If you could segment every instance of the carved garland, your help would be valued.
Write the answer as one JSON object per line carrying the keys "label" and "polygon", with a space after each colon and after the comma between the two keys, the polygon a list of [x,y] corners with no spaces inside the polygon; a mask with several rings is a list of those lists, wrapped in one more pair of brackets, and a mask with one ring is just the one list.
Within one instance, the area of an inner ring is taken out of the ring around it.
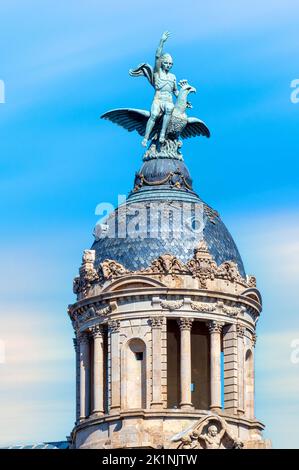
{"label": "carved garland", "polygon": [[179,301],[161,301],[160,304],[162,308],[167,309],[171,311],[177,310],[181,308],[183,306],[184,302],[183,300]]}
{"label": "carved garland", "polygon": [[216,305],[211,303],[206,303],[194,302],[192,301],[190,305],[192,310],[198,311],[200,312],[207,313],[214,312],[216,309]]}

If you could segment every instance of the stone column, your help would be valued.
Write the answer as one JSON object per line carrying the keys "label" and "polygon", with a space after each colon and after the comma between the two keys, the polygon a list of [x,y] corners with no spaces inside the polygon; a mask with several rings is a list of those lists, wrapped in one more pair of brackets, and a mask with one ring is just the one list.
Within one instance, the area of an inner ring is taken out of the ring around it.
{"label": "stone column", "polygon": [[75,349],[76,360],[75,365],[76,363],[76,371],[75,369],[76,375],[76,423],[79,421],[80,417],[80,359],[79,342],[76,336],[75,338],[73,338],[74,349]]}
{"label": "stone column", "polygon": [[252,356],[251,365],[252,368],[250,372],[251,372],[251,380],[249,392],[250,405],[249,410],[249,418],[254,419],[255,413],[255,399],[254,401],[255,395],[255,349],[257,337],[256,332],[252,333],[251,342],[252,346],[251,351]]}
{"label": "stone column", "polygon": [[111,394],[110,409],[112,412],[116,412],[120,411],[120,357],[119,342],[119,338],[120,320],[112,320],[108,323],[110,338],[110,368]]}
{"label": "stone column", "polygon": [[103,369],[104,365],[103,363],[104,359],[103,346],[103,336],[102,327],[99,325],[95,325],[90,329],[93,339],[94,344],[93,351],[93,402],[92,413],[103,414],[104,410],[103,398],[104,396],[103,381],[103,376],[104,374]]}
{"label": "stone column", "polygon": [[152,327],[152,395],[151,408],[163,408],[162,393],[162,387],[161,352],[162,354],[161,345],[161,333],[163,322],[163,317],[154,317],[150,319]]}
{"label": "stone column", "polygon": [[90,358],[89,337],[87,333],[81,333],[80,336],[80,420],[88,417],[90,410]]}
{"label": "stone column", "polygon": [[238,360],[238,413],[244,414],[245,410],[244,395],[244,369],[245,365],[244,356],[244,340],[245,328],[241,325],[237,323],[237,338]]}
{"label": "stone column", "polygon": [[233,414],[237,414],[238,404],[238,358],[237,339],[236,324],[227,324],[223,329],[223,342],[224,364],[224,408],[227,413]]}
{"label": "stone column", "polygon": [[193,407],[191,399],[191,331],[193,319],[187,318],[181,318],[178,322],[180,329],[181,333],[180,344],[180,367],[181,389],[181,394],[180,409],[192,409]]}
{"label": "stone column", "polygon": [[217,411],[221,409],[221,333],[223,324],[216,321],[208,321],[208,326],[210,334],[210,385],[211,399],[210,410]]}

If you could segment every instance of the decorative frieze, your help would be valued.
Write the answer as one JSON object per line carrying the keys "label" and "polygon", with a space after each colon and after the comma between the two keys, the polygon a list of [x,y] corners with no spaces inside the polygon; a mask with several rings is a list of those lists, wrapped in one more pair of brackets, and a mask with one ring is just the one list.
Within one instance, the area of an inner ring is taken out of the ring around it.
{"label": "decorative frieze", "polygon": [[244,312],[247,309],[244,307],[238,307],[228,306],[224,305],[222,309],[222,312],[227,315],[231,317],[236,317]]}

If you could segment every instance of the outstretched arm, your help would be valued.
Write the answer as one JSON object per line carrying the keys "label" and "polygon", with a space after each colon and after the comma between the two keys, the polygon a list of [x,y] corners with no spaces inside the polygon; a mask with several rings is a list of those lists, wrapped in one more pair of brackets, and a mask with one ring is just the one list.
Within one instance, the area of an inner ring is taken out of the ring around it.
{"label": "outstretched arm", "polygon": [[167,31],[163,33],[159,43],[158,47],[156,51],[155,64],[155,71],[158,71],[160,68],[160,60],[163,53],[163,48],[164,44],[167,40],[170,35],[171,34]]}

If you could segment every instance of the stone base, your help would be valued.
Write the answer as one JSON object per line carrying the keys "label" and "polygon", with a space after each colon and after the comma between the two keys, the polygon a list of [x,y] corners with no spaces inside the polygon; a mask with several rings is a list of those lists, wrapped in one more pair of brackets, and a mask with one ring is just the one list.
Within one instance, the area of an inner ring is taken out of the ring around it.
{"label": "stone base", "polygon": [[[90,417],[75,427],[72,434],[73,448],[90,449],[144,448],[150,448],[157,449],[161,448],[170,449],[181,448],[180,436],[191,430],[201,419],[209,417],[220,417],[224,419],[231,435],[243,442],[243,449],[271,448],[271,441],[263,439],[262,434],[263,426],[260,422],[222,413],[215,414],[207,411],[181,410],[163,410],[159,411],[149,410],[138,410],[122,412],[117,415],[106,415],[102,417]],[[229,448],[224,438],[218,448]]]}

